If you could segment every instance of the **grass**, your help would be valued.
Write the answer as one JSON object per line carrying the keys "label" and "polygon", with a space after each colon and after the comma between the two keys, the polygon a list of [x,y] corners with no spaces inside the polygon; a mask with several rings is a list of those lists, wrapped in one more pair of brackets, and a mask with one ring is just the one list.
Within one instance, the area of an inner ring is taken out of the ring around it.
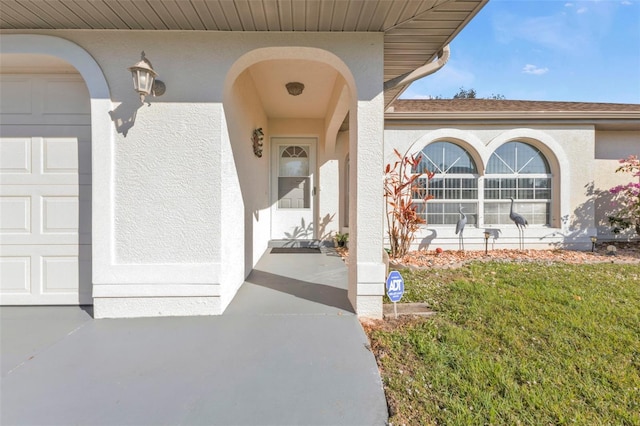
{"label": "grass", "polygon": [[367,328],[373,350],[380,366],[389,404],[392,424],[515,425],[579,424],[584,425],[640,425],[640,265],[599,264],[586,265],[518,263],[485,263],[477,262],[458,269],[418,271],[402,271],[405,281],[404,301],[427,302],[439,312],[434,318],[387,321]]}

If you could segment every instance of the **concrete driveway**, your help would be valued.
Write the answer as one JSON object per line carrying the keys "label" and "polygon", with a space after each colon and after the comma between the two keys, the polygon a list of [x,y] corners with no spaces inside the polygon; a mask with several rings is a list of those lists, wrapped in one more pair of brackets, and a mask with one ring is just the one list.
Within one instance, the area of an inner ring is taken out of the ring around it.
{"label": "concrete driveway", "polygon": [[339,258],[324,254],[265,254],[224,315],[213,317],[194,317],[93,320],[89,312],[77,307],[0,307],[1,354],[0,421],[2,425],[366,425],[381,425],[387,422],[386,404],[377,367],[360,324],[346,300],[346,269]]}

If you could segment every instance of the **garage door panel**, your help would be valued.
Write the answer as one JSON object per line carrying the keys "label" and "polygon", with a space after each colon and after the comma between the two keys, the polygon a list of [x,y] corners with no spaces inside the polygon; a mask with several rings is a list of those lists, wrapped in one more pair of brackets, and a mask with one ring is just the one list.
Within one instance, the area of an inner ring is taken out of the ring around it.
{"label": "garage door panel", "polygon": [[5,305],[28,304],[91,304],[91,245],[4,245],[0,250],[0,304]]}
{"label": "garage door panel", "polygon": [[75,178],[78,173],[78,142],[76,138],[43,138],[42,142],[43,158],[43,167],[42,174],[46,175],[51,174],[64,174],[71,175]]}
{"label": "garage door panel", "polygon": [[21,177],[32,172],[31,167],[32,163],[31,156],[31,138],[0,138],[0,174],[17,174]]}
{"label": "garage door panel", "polygon": [[78,212],[79,201],[77,196],[62,196],[58,195],[54,196],[42,196],[42,234],[78,234],[79,217]]}
{"label": "garage door panel", "polygon": [[78,148],[78,174],[79,178],[78,183],[82,185],[91,185],[92,181],[92,172],[91,145],[90,141],[86,140],[77,140]]}
{"label": "garage door panel", "polygon": [[41,186],[19,185],[3,185],[0,189],[0,237],[3,245],[12,244],[77,244],[81,243],[90,244],[91,238],[91,187],[87,185],[78,186],[68,185],[51,185]]}
{"label": "garage door panel", "polygon": [[92,189],[91,185],[81,185],[79,187],[79,208],[78,212],[79,218],[78,226],[79,226],[78,232],[79,244],[91,244],[92,234]]}
{"label": "garage door panel", "polygon": [[83,79],[78,75],[15,74],[0,75],[0,82],[2,89],[0,124],[5,125],[13,124],[26,125],[58,125],[88,124],[90,120],[90,97]]}
{"label": "garage door panel", "polygon": [[78,292],[79,260],[77,256],[41,256],[42,268],[42,294],[54,293]]}
{"label": "garage door panel", "polygon": [[24,236],[31,234],[31,221],[32,215],[31,210],[31,196],[0,196],[0,233],[3,243],[6,242],[4,238],[6,234],[10,234]]}
{"label": "garage door panel", "polygon": [[79,75],[43,74],[0,74],[0,215],[0,304],[11,305],[91,304],[91,134],[90,97],[83,79]]}
{"label": "garage door panel", "polygon": [[0,177],[3,184],[14,185],[64,185],[91,184],[91,147],[88,141],[82,142],[76,137],[37,137],[25,138],[3,137],[0,141]]}
{"label": "garage door panel", "polygon": [[[3,115],[10,119],[17,119],[20,114],[25,117],[29,117],[33,114],[32,103],[32,92],[33,80],[27,76],[9,76],[7,77],[2,77],[0,81],[2,85],[2,97],[0,103]],[[9,115],[14,116],[9,118]]]}
{"label": "garage door panel", "polygon": [[0,259],[0,288],[2,294],[18,294],[27,295],[31,293],[31,256],[2,256]]}
{"label": "garage door panel", "polygon": [[43,79],[44,91],[43,103],[42,108],[43,114],[50,115],[68,115],[73,114],[78,115],[82,115],[91,110],[88,91],[82,79],[59,76]]}

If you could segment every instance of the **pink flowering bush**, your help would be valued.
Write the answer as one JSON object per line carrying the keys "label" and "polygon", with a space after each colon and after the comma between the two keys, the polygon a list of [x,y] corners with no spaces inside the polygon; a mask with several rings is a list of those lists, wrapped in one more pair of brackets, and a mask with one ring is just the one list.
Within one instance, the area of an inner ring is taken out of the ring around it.
{"label": "pink flowering bush", "polygon": [[640,161],[637,156],[632,155],[624,159],[620,160],[621,166],[616,169],[616,173],[630,173],[637,182],[631,182],[624,185],[619,185],[614,187],[609,190],[613,197],[612,205],[616,210],[615,214],[609,216],[609,222],[613,228],[613,233],[619,233],[626,229],[633,228],[637,234],[640,234]]}

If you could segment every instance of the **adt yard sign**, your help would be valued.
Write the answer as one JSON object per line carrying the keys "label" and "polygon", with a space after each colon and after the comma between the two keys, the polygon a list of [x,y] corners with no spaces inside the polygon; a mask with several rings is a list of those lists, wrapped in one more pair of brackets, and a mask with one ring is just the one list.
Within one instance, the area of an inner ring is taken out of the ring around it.
{"label": "adt yard sign", "polygon": [[400,273],[396,271],[392,271],[389,275],[386,282],[387,295],[392,302],[398,302],[401,298],[404,292],[404,281]]}

